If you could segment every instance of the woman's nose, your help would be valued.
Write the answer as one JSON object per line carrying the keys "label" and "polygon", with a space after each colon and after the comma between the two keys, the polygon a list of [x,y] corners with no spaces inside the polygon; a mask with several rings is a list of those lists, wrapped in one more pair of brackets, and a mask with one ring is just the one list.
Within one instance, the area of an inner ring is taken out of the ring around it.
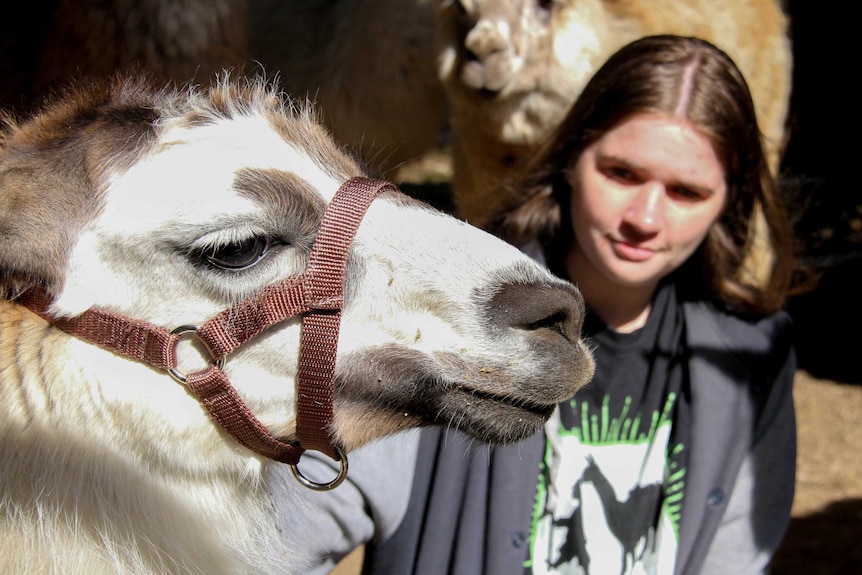
{"label": "woman's nose", "polygon": [[664,186],[657,182],[646,182],[636,190],[629,205],[624,214],[624,221],[642,233],[652,233],[658,231],[664,225]]}

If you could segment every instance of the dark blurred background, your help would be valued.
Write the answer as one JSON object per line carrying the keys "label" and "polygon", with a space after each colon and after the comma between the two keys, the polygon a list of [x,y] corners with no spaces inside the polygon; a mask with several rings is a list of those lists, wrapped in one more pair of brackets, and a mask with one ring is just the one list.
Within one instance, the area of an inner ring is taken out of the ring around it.
{"label": "dark blurred background", "polygon": [[791,105],[791,138],[784,158],[782,182],[787,188],[796,223],[796,228],[806,261],[823,272],[819,286],[812,293],[792,299],[790,309],[796,323],[797,345],[800,366],[816,377],[848,383],[862,383],[862,370],[856,360],[862,355],[862,306],[859,301],[862,278],[862,196],[859,179],[854,177],[860,158],[862,127],[856,105],[858,99],[853,88],[859,53],[851,24],[854,19],[834,10],[834,3],[790,0],[794,56],[794,75]]}

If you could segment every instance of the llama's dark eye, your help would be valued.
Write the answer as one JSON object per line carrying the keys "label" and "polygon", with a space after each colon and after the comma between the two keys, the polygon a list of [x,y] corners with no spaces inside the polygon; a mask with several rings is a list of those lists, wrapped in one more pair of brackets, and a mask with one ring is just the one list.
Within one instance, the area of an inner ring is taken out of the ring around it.
{"label": "llama's dark eye", "polygon": [[270,238],[263,236],[256,236],[241,241],[207,249],[203,254],[204,259],[212,265],[227,270],[241,270],[252,266],[262,259],[271,246]]}

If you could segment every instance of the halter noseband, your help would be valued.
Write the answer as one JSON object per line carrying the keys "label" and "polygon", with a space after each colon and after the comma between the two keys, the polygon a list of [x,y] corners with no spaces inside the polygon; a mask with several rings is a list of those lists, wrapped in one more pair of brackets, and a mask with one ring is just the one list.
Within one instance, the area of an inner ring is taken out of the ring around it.
{"label": "halter noseband", "polygon": [[[305,272],[270,285],[197,327],[181,326],[172,330],[103,310],[91,309],[73,318],[54,318],[46,313],[51,301],[44,291],[31,290],[16,300],[38,314],[63,331],[125,356],[164,370],[188,388],[218,424],[242,445],[263,456],[289,465],[295,477],[305,486],[317,490],[331,490],[343,481],[347,472],[347,455],[335,444],[331,435],[336,354],[347,258],[352,240],[370,203],[383,189],[396,189],[390,182],[353,177],[340,187],[325,212]],[[297,389],[296,439],[281,439],[272,435],[250,410],[232,386],[222,368],[228,354],[268,327],[298,315],[302,316]],[[192,332],[206,347],[213,361],[207,369],[185,375],[177,370],[177,346],[181,337]],[[341,468],[337,477],[328,483],[315,483],[304,477],[297,467],[300,456],[307,449],[317,450],[340,462]]]}

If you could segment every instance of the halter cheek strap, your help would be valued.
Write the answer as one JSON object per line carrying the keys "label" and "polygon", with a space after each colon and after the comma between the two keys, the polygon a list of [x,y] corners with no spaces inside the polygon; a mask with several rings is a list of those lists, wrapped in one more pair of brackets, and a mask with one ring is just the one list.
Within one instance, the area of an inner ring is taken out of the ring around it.
{"label": "halter cheek strap", "polygon": [[[33,289],[16,300],[40,315],[61,330],[114,352],[167,371],[176,380],[186,385],[216,422],[242,445],[263,456],[289,465],[301,483],[313,489],[332,489],[345,478],[347,466],[346,456],[332,438],[334,375],[347,258],[352,240],[370,203],[385,189],[396,189],[390,182],[355,177],[342,185],[325,212],[305,272],[266,287],[242,302],[222,312],[199,327],[182,326],[172,330],[103,310],[91,309],[74,318],[53,318],[46,311],[51,302],[44,292]],[[233,387],[222,368],[227,355],[267,328],[296,315],[302,315],[297,392],[296,439],[281,439],[273,436],[251,411]],[[317,450],[342,463],[341,473],[333,482],[318,484],[305,479],[295,467],[305,449]],[[177,346],[181,337],[190,331],[203,342],[212,357],[212,364],[205,370],[184,375],[177,370]]]}

